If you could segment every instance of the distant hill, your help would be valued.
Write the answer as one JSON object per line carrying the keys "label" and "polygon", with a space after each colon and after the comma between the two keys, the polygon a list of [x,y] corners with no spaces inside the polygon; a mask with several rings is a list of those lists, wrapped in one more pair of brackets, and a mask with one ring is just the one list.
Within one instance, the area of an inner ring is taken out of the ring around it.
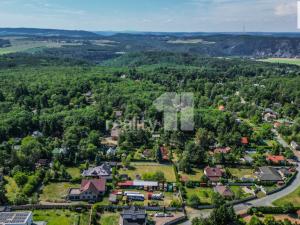
{"label": "distant hill", "polygon": [[17,36],[57,36],[76,37],[96,37],[100,36],[95,33],[87,31],[79,30],[66,30],[52,29],[48,29],[28,28],[0,28],[0,36],[10,36],[8,35]]}

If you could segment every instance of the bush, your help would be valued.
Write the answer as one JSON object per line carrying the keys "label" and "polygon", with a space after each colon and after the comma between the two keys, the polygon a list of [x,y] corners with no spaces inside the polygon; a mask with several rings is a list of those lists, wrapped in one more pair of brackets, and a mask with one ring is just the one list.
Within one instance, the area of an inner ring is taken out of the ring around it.
{"label": "bush", "polygon": [[195,194],[194,194],[190,196],[187,201],[187,204],[193,208],[197,208],[201,203],[199,197]]}

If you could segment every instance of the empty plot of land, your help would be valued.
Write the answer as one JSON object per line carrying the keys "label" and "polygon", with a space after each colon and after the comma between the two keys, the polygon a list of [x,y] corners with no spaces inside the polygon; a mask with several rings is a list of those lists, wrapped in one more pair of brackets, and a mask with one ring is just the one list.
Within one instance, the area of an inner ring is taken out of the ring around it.
{"label": "empty plot of land", "polygon": [[163,172],[167,181],[172,182],[176,182],[176,178],[174,169],[172,165],[166,165],[155,163],[131,163],[132,169],[120,169],[119,172],[121,174],[127,174],[130,178],[134,180],[134,178],[135,180],[137,175],[142,176],[147,173]]}
{"label": "empty plot of land", "polygon": [[81,186],[79,184],[75,184],[64,182],[60,182],[58,183],[51,183],[47,185],[43,188],[42,193],[40,196],[40,201],[49,202],[64,202],[65,200],[65,198],[70,187],[77,187]]}
{"label": "empty plot of land", "polygon": [[73,224],[84,225],[88,224],[89,218],[88,212],[84,213],[79,213],[73,212],[69,210],[36,210],[34,211],[33,212],[33,217],[34,221],[43,221],[47,222],[47,225],[68,225]]}

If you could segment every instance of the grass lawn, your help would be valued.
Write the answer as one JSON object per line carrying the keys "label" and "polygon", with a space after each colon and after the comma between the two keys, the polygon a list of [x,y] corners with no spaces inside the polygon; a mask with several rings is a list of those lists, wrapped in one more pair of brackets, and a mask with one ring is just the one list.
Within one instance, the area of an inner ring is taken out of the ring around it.
{"label": "grass lawn", "polygon": [[66,169],[69,174],[70,174],[72,178],[80,177],[81,176],[80,169],[76,167],[70,167]]}
{"label": "grass lawn", "polygon": [[19,192],[20,191],[18,186],[13,178],[6,176],[4,178],[7,182],[6,186],[5,184],[6,193],[7,191],[6,195],[9,201],[13,201],[14,200],[16,196]]}
{"label": "grass lawn", "polygon": [[171,165],[166,165],[155,163],[131,163],[131,167],[132,165],[133,169],[123,169],[123,168],[119,170],[119,174],[128,174],[129,178],[130,176],[133,181],[137,175],[143,176],[143,174],[151,172],[152,173],[160,171],[164,173],[165,177],[168,182],[176,182],[175,172],[173,166]]}
{"label": "grass lawn", "polygon": [[33,220],[36,221],[46,221],[48,225],[69,225],[73,224],[84,225],[88,224],[89,219],[89,215],[88,212],[83,213],[79,213],[73,212],[69,210],[34,210],[33,213]]}
{"label": "grass lawn", "polygon": [[120,215],[117,213],[106,213],[101,215],[101,218],[99,222],[100,225],[118,225],[119,223],[119,219]]}
{"label": "grass lawn", "polygon": [[204,174],[204,173],[203,169],[198,169],[194,168],[192,173],[191,174],[181,173],[183,172],[178,173],[183,177],[185,177],[190,181],[200,181],[200,179]]}
{"label": "grass lawn", "polygon": [[65,182],[61,182],[59,183],[51,183],[45,186],[40,196],[40,201],[57,202],[63,202],[65,201],[64,198],[67,194],[68,189],[72,187],[77,187],[81,186],[78,184],[74,184]]}
{"label": "grass lawn", "polygon": [[228,168],[232,175],[238,178],[242,178],[244,176],[253,176],[254,178],[254,171],[253,169],[233,168]]}
{"label": "grass lawn", "polygon": [[252,195],[245,192],[244,192],[242,187],[238,186],[230,186],[230,188],[235,195],[236,197],[239,193],[241,194],[240,199],[246,198],[252,196]]}
{"label": "grass lawn", "polygon": [[273,63],[280,63],[289,64],[300,65],[300,59],[288,58],[270,58],[266,59],[260,60],[261,61]]}
{"label": "grass lawn", "polygon": [[277,206],[281,206],[288,203],[292,203],[295,207],[300,207],[300,187],[298,187],[295,191],[284,197],[273,202],[273,205]]}
{"label": "grass lawn", "polygon": [[211,200],[213,192],[214,192],[212,188],[207,188],[201,187],[199,188],[186,188],[187,193],[187,197],[188,199],[191,195],[195,194],[200,198],[201,204],[211,204],[212,202],[212,200]]}

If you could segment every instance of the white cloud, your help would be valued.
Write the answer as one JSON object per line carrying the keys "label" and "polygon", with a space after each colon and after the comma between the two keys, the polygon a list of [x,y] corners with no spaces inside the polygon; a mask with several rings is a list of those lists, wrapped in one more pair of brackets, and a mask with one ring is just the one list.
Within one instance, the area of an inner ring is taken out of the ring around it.
{"label": "white cloud", "polygon": [[297,13],[297,2],[292,0],[293,1],[288,1],[287,3],[287,1],[279,3],[275,8],[275,15],[280,16],[286,16],[293,15]]}

